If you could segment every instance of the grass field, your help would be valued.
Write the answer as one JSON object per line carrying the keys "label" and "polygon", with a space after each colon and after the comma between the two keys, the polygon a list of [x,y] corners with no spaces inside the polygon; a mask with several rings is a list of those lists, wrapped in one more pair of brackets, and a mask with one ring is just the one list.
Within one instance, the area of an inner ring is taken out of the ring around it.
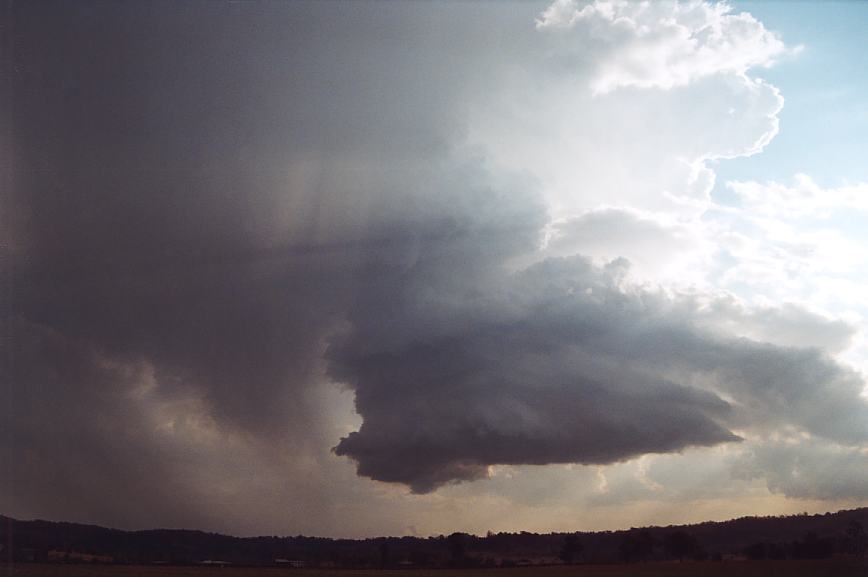
{"label": "grass field", "polygon": [[249,568],[218,568],[194,567],[24,564],[13,566],[0,566],[0,576],[5,577],[305,577],[562,577],[665,577],[673,576],[730,577],[868,577],[868,560],[846,559],[817,561],[782,561],[667,563],[654,563],[623,565],[591,565],[455,570],[349,570],[327,569]]}

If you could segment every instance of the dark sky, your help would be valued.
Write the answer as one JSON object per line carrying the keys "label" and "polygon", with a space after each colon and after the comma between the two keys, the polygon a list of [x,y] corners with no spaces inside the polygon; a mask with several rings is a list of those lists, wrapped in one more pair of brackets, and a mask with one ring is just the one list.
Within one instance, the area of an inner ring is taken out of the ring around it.
{"label": "dark sky", "polygon": [[[0,512],[17,516],[88,521],[123,527],[184,526],[240,532],[366,533],[390,529],[366,492],[380,480],[401,487],[400,526],[446,527],[447,521],[426,522],[413,501],[459,482],[489,478],[494,466],[564,464],[607,465],[646,455],[739,444],[790,430],[852,448],[868,441],[868,414],[861,376],[828,354],[853,334],[851,326],[794,308],[745,311],[723,298],[677,293],[631,282],[627,260],[602,261],[580,251],[540,251],[556,222],[563,247],[573,238],[602,238],[635,222],[634,213],[609,211],[558,224],[545,180],[519,164],[498,164],[479,137],[497,114],[529,131],[525,117],[504,112],[509,91],[519,94],[513,107],[544,96],[565,77],[577,85],[592,79],[603,41],[580,40],[558,53],[562,35],[544,36],[533,23],[546,4],[223,2],[35,2],[11,2],[5,14],[10,119],[4,126],[3,250],[5,354],[9,367],[0,441],[7,461]],[[751,337],[731,327],[769,321],[822,333],[826,349]],[[853,497],[848,486],[819,498]],[[605,141],[621,129],[612,126],[595,138]]]}

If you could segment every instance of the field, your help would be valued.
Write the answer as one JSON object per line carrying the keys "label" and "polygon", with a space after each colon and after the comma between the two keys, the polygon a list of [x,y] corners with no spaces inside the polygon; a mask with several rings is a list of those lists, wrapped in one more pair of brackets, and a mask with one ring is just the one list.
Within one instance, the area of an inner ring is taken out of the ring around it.
{"label": "field", "polygon": [[0,565],[0,577],[391,577],[635,577],[667,577],[671,576],[726,577],[868,577],[868,561],[850,558],[816,561],[785,561],[653,563],[625,565],[591,565],[454,570],[349,570],[327,569],[247,568],[225,568],[91,565],[24,564],[13,566]]}

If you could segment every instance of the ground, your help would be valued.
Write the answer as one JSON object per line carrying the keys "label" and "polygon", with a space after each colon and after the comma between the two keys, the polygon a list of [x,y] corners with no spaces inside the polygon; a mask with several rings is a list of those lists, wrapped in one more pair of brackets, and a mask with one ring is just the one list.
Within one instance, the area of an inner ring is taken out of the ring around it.
{"label": "ground", "polygon": [[622,565],[588,565],[455,570],[353,570],[331,569],[251,568],[234,567],[228,568],[146,566],[27,564],[11,566],[0,565],[0,577],[393,577],[640,577],[698,576],[703,577],[868,577],[868,559],[842,559],[820,561],[756,561],[660,563]]}

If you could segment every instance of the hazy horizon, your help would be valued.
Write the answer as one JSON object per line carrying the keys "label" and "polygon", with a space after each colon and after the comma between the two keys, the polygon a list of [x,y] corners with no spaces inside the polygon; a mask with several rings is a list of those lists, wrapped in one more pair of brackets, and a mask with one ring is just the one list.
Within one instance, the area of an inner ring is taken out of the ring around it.
{"label": "hazy horizon", "polygon": [[[801,512],[788,514],[764,515],[749,515],[720,520],[712,520],[664,525],[650,525],[623,527],[612,529],[590,530],[569,530],[542,532],[528,532],[521,530],[501,532],[516,534],[526,533],[538,535],[566,535],[599,533],[604,534],[622,532],[630,533],[642,530],[664,531],[681,527],[696,527],[714,523],[722,525],[747,519],[758,520],[802,519],[806,516],[823,518],[843,514],[862,512],[868,508],[858,508],[816,513]],[[434,539],[450,536],[442,533],[423,535],[397,534],[354,537],[335,537],[327,535],[283,534],[274,535],[268,534],[234,535],[220,532],[212,534],[241,539],[278,537],[278,538],[305,538],[360,541],[371,539],[399,539],[403,538]],[[138,529],[123,529],[67,520],[33,519],[13,519],[13,521],[27,523],[35,522],[64,523],[83,526],[98,527],[112,531],[134,532],[161,531],[178,531],[203,532],[203,530],[192,527],[150,527]],[[486,538],[499,534],[494,532],[478,533],[455,531],[464,535],[480,538]]]}

